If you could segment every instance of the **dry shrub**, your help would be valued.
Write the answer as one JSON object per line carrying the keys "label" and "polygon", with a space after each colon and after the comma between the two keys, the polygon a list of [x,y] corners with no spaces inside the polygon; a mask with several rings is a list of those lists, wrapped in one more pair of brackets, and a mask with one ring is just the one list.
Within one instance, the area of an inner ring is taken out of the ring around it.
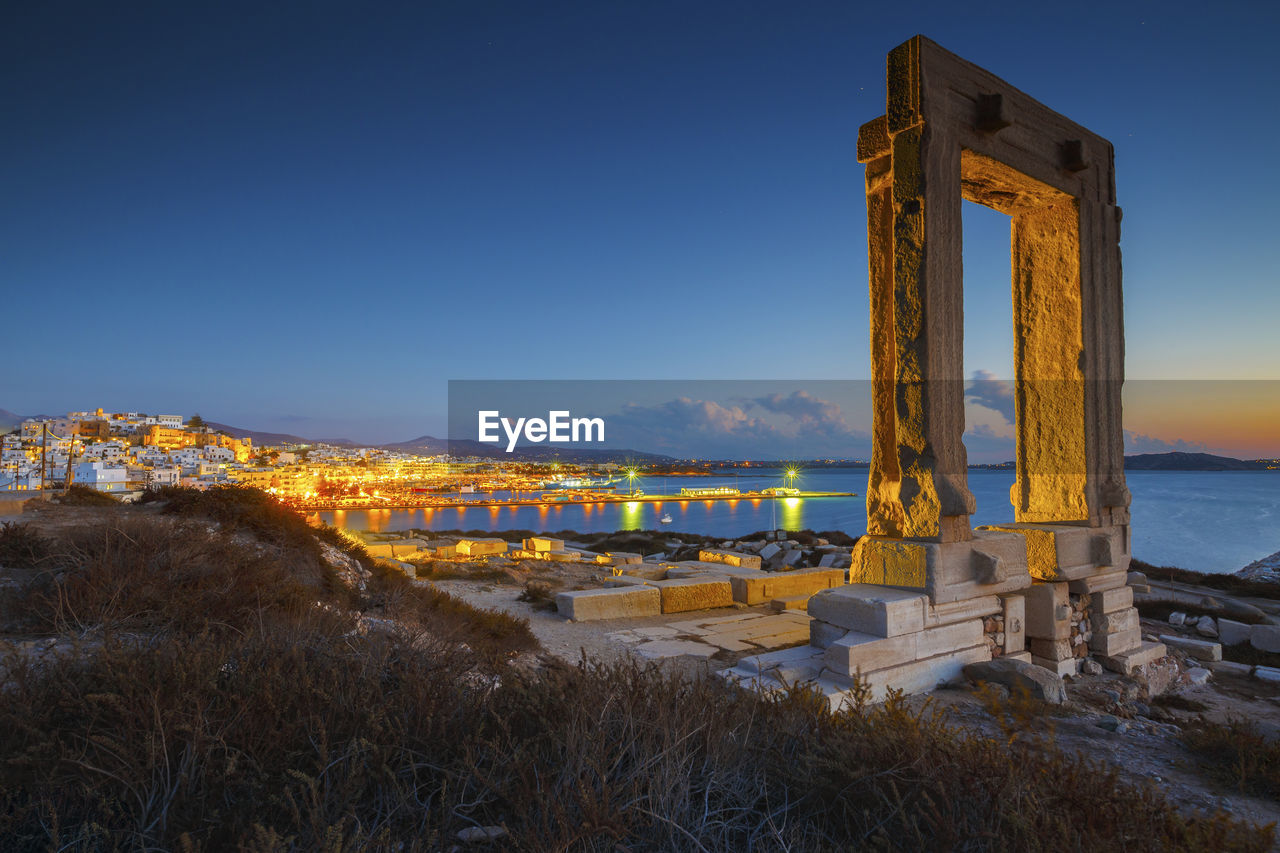
{"label": "dry shrub", "polygon": [[36,629],[82,632],[89,629],[172,630],[196,633],[220,626],[241,630],[266,612],[277,618],[304,612],[315,598],[300,580],[299,567],[195,523],[159,518],[122,519],[62,533],[55,541],[56,552],[50,561],[57,570],[48,584],[30,587],[28,619]]}
{"label": "dry shrub", "polygon": [[60,494],[52,496],[51,500],[59,504],[70,506],[115,506],[120,504],[120,500],[112,495],[86,486],[73,483],[70,487],[66,489]]}
{"label": "dry shrub", "polygon": [[283,843],[270,849],[352,849],[373,842],[385,850],[391,835],[420,838],[421,849],[441,849],[432,827],[440,825],[451,766],[456,765],[468,718],[476,713],[480,688],[468,686],[466,663],[448,646],[416,647],[393,637],[352,638],[318,626],[291,626],[238,635],[161,642],[150,647],[111,641],[83,656],[35,667],[8,662],[12,679],[0,702],[0,832],[6,850],[96,849],[235,849],[273,835]]}
{"label": "dry shrub", "polygon": [[1210,778],[1244,793],[1262,796],[1272,800],[1280,799],[1280,742],[1263,734],[1253,722],[1237,718],[1221,723],[1200,718],[1185,724],[1181,736],[1184,743],[1199,761],[1198,769]]}
{"label": "dry shrub", "polygon": [[0,523],[0,567],[12,569],[35,569],[50,558],[53,553],[52,542],[28,523],[16,522]]}
{"label": "dry shrub", "polygon": [[535,609],[552,610],[556,609],[555,598],[556,594],[551,583],[547,581],[535,580],[530,580],[525,583],[523,592],[518,596],[518,600],[532,604]]}
{"label": "dry shrub", "polygon": [[431,585],[413,583],[398,571],[376,563],[370,587],[369,608],[383,613],[388,617],[447,641],[466,644],[487,668],[499,666],[518,654],[539,648],[539,644],[525,619],[503,612],[478,608]]}
{"label": "dry shrub", "polygon": [[477,678],[446,643],[424,648],[419,637],[343,637],[333,630],[299,627],[169,642],[150,648],[111,643],[77,661],[17,667],[0,699],[0,833],[11,850],[142,848],[234,849],[431,850],[447,848],[458,830],[473,825],[503,825],[507,850],[790,850],[891,848],[1012,850],[1089,849],[1268,850],[1272,832],[1223,817],[1185,819],[1154,789],[1121,784],[1116,771],[1066,756],[1052,747],[1032,749],[959,733],[934,714],[911,710],[900,698],[831,715],[821,697],[797,689],[771,700],[712,679],[684,677],[637,665],[554,666],[542,673],[507,673],[496,688]]}

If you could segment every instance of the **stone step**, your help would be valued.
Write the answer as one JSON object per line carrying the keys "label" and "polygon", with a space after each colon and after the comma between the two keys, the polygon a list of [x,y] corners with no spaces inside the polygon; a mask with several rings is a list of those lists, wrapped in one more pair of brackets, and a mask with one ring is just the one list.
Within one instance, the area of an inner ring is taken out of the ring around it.
{"label": "stone step", "polygon": [[801,593],[780,597],[776,597],[769,602],[769,608],[775,612],[782,612],[787,610],[800,611],[806,611],[811,594]]}
{"label": "stone step", "polygon": [[853,676],[860,672],[865,674],[891,667],[895,667],[978,645],[983,643],[983,627],[981,619],[973,619],[965,622],[893,637],[883,638],[855,631],[851,631],[828,647],[825,652],[826,667],[837,675]]}
{"label": "stone step", "polygon": [[892,637],[923,630],[929,601],[926,595],[913,591],[867,584],[853,584],[819,591],[809,600],[808,612],[813,618],[839,627],[879,637]]}
{"label": "stone step", "polygon": [[1126,675],[1130,675],[1139,668],[1167,656],[1167,648],[1163,643],[1151,642],[1143,642],[1139,647],[1110,657],[1102,657],[1100,662],[1109,670]]}

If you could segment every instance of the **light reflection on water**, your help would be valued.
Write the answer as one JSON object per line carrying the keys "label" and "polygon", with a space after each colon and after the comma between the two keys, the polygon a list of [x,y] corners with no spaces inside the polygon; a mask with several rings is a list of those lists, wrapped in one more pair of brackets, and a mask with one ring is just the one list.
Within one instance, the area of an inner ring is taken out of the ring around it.
{"label": "light reflection on water", "polygon": [[[466,507],[404,510],[341,510],[319,513],[325,522],[357,530],[456,529],[600,532],[619,530],[660,529],[729,538],[771,528],[841,530],[855,536],[865,532],[866,469],[804,471],[796,486],[812,491],[854,491],[859,497],[767,500],[759,498],[718,501],[677,499],[564,506],[555,504],[496,508]],[[1280,549],[1280,472],[1168,472],[1132,471],[1126,475],[1133,496],[1132,527],[1135,556],[1149,562],[1217,572],[1231,571]],[[1013,519],[1008,497],[1014,474],[1007,470],[972,470],[968,480],[978,504],[974,525],[1004,523]],[[705,478],[682,478],[636,483],[650,495],[675,493],[683,486],[735,485],[744,491],[782,484],[779,473],[772,476]],[[667,512],[674,522],[664,526],[658,521]]]}

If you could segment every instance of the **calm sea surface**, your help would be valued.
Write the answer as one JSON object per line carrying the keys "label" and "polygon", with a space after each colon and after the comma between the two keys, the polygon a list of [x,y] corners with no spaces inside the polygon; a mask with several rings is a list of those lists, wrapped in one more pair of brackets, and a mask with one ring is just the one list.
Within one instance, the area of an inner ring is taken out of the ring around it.
{"label": "calm sea surface", "polygon": [[[855,491],[859,497],[728,501],[672,500],[656,503],[613,503],[565,506],[485,507],[402,510],[333,511],[320,513],[323,521],[352,530],[459,529],[599,532],[623,529],[664,529],[730,538],[770,528],[840,530],[856,536],[866,531],[866,469],[806,470],[794,485],[810,491]],[[1280,472],[1160,472],[1130,471],[1125,473],[1132,496],[1132,528],[1135,557],[1157,565],[1174,565],[1206,572],[1230,572],[1280,549]],[[973,524],[1003,523],[1013,520],[1008,496],[1013,480],[1012,470],[972,470],[968,481],[979,506]],[[650,478],[637,481],[636,487],[649,495],[678,493],[682,486],[731,485],[746,490],[782,485],[781,471],[765,471],[761,475],[687,478]],[[669,512],[674,522],[663,527],[657,519]]]}

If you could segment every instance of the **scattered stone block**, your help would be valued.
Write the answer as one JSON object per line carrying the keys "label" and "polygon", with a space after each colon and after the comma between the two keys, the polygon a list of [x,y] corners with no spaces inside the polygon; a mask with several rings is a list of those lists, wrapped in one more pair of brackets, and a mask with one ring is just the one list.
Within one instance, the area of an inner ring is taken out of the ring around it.
{"label": "scattered stone block", "polygon": [[1220,618],[1217,625],[1218,629],[1218,636],[1221,643],[1226,646],[1237,645],[1249,643],[1250,639],[1252,626],[1226,618]]}
{"label": "scattered stone block", "polygon": [[1259,680],[1271,683],[1280,683],[1280,668],[1265,667],[1259,665],[1254,668],[1253,673],[1253,677]]}
{"label": "scattered stone block", "polygon": [[969,664],[963,668],[964,676],[975,683],[992,683],[1004,686],[1011,690],[1026,689],[1031,697],[1042,701],[1058,704],[1066,701],[1066,690],[1061,678],[1041,667],[1005,656],[995,660]]}
{"label": "scattered stone block", "polygon": [[655,587],[646,585],[605,589],[564,592],[557,595],[556,602],[558,614],[574,621],[589,621],[641,617],[661,614],[661,592]]}
{"label": "scattered stone block", "polygon": [[660,563],[650,562],[643,562],[639,563],[631,563],[619,566],[621,575],[642,578],[648,580],[661,580],[666,578],[668,574],[668,568]]}
{"label": "scattered stone block", "polygon": [[852,565],[849,553],[840,552],[838,553],[828,553],[823,555],[820,559],[818,564],[820,568],[834,568],[847,569]]}
{"label": "scattered stone block", "polygon": [[1167,620],[1169,625],[1176,627],[1181,627],[1186,623],[1187,617],[1186,613],[1179,611],[1175,611],[1170,613]]}
{"label": "scattered stone block", "polygon": [[809,613],[816,619],[851,630],[882,637],[890,637],[923,630],[928,597],[920,593],[868,584],[855,584],[818,591],[809,601]]}
{"label": "scattered stone block", "polygon": [[1194,686],[1200,686],[1207,683],[1210,679],[1212,674],[1210,670],[1203,667],[1191,667],[1186,670],[1186,674],[1188,683]]}
{"label": "scattered stone block", "polygon": [[595,562],[602,565],[619,566],[642,563],[643,559],[642,555],[630,552],[608,552],[595,555]]}
{"label": "scattered stone block", "polygon": [[565,550],[565,540],[542,536],[536,536],[527,538],[523,541],[523,545],[526,550],[538,552],[561,551]]}
{"label": "scattered stone block", "polygon": [[477,556],[505,554],[507,550],[507,544],[505,540],[498,538],[485,538],[481,539],[463,539],[458,542],[456,548],[457,554],[461,556]]}
{"label": "scattered stone block", "polygon": [[1246,677],[1250,676],[1254,668],[1253,665],[1233,661],[1221,660],[1223,661],[1206,662],[1207,667],[1216,674],[1228,674]]}
{"label": "scattered stone block", "polygon": [[780,546],[775,543],[771,542],[761,549],[758,556],[764,561],[768,561],[783,550]]}
{"label": "scattered stone block", "polygon": [[1161,635],[1159,640],[1167,646],[1186,652],[1188,656],[1204,661],[1222,661],[1222,647],[1219,643],[1170,635]]}
{"label": "scattered stone block", "polygon": [[1214,619],[1210,616],[1203,616],[1196,624],[1196,632],[1203,636],[1214,638],[1218,636],[1218,629]]}
{"label": "scattered stone block", "polygon": [[714,550],[704,549],[699,552],[699,561],[713,563],[718,563],[745,568],[760,569],[762,565],[762,558],[758,555],[726,550]]}
{"label": "scattered stone block", "polygon": [[661,608],[663,613],[676,613],[732,606],[733,602],[732,589],[729,580],[708,580],[701,578],[686,578],[647,582],[659,590],[661,597]]}
{"label": "scattered stone block", "polygon": [[1261,624],[1251,625],[1250,636],[1250,642],[1253,647],[1261,651],[1270,652],[1280,652],[1280,626]]}
{"label": "scattered stone block", "polygon": [[555,562],[577,562],[583,559],[581,552],[574,550],[551,550],[553,551],[539,552],[539,556],[543,559]]}

